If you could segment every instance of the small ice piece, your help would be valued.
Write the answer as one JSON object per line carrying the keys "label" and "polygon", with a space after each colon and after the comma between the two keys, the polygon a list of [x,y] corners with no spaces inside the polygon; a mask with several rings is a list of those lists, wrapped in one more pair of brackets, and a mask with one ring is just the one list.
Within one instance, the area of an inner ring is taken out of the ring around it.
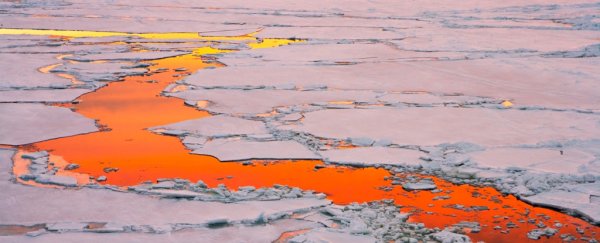
{"label": "small ice piece", "polygon": [[403,189],[410,191],[413,190],[432,190],[437,188],[437,186],[435,184],[428,180],[422,180],[418,182],[409,182],[402,185]]}
{"label": "small ice piece", "polygon": [[31,159],[31,163],[33,164],[42,165],[47,165],[49,161],[48,162],[49,158],[47,157],[41,157],[39,158]]}
{"label": "small ice piece", "polygon": [[38,176],[31,174],[23,174],[19,176],[19,178],[25,181],[33,180]]}
{"label": "small ice piece", "polygon": [[74,163],[71,163],[67,165],[67,167],[66,165],[64,169],[67,170],[71,170],[78,169],[80,166],[79,165]]}
{"label": "small ice piece", "polygon": [[47,224],[46,229],[46,230],[51,231],[59,232],[76,231],[82,231],[87,225],[86,223],[72,222],[58,222],[60,223],[55,223]]}
{"label": "small ice piece", "polygon": [[118,223],[110,222],[106,224],[103,227],[89,230],[86,231],[89,231],[97,233],[113,233],[124,232],[125,230],[125,225],[120,224]]}
{"label": "small ice piece", "polygon": [[364,137],[352,137],[354,138],[350,138],[351,143],[358,146],[371,146],[374,142],[374,140],[370,138]]}
{"label": "small ice piece", "polygon": [[481,227],[479,223],[478,222],[462,221],[454,225],[455,227],[466,228],[468,228],[469,229],[471,233],[477,233],[481,231]]}
{"label": "small ice piece", "polygon": [[206,183],[201,180],[198,180],[194,186],[200,188],[206,188],[208,187]]}
{"label": "small ice piece", "polygon": [[161,132],[163,133],[161,134],[172,136],[183,136],[188,134],[188,132],[183,130],[166,130]]}
{"label": "small ice piece", "polygon": [[42,174],[46,173],[48,169],[48,166],[45,164],[37,164],[33,163],[28,166],[29,170],[30,173],[35,175]]}
{"label": "small ice piece", "polygon": [[271,134],[251,134],[247,135],[248,138],[258,140],[268,140],[273,138],[273,135]]}
{"label": "small ice piece", "polygon": [[267,141],[263,142],[231,139],[213,139],[210,143],[205,144],[202,148],[196,149],[191,153],[196,154],[201,154],[210,155],[215,157],[222,161],[242,161],[256,159],[317,159],[321,158],[307,148],[302,144],[295,141]]}
{"label": "small ice piece", "polygon": [[540,239],[541,236],[544,235],[544,231],[540,229],[535,229],[527,233],[527,237],[530,239],[536,240]]}
{"label": "small ice piece", "polygon": [[47,175],[41,174],[43,175],[39,175],[35,178],[35,182],[43,184],[49,184],[62,186],[69,187],[76,187],[77,185],[77,180],[73,177],[65,176]]}
{"label": "small ice piece", "polygon": [[[85,133],[97,131],[94,120],[85,117],[65,107],[47,106],[43,104],[23,103],[0,103],[0,144],[13,145],[23,145],[45,140]],[[26,156],[32,158],[48,155],[45,151],[40,153],[35,153]],[[13,119],[18,116],[20,119]]]}
{"label": "small ice piece", "polygon": [[176,184],[174,181],[163,181],[153,185],[152,184],[152,189],[171,189],[175,188]]}
{"label": "small ice piece", "polygon": [[357,220],[353,220],[350,222],[349,229],[351,234],[367,234],[371,233],[367,225],[364,221],[356,219]]}
{"label": "small ice piece", "polygon": [[238,186],[238,191],[249,192],[255,191],[257,189],[253,186],[240,186],[239,188]]}
{"label": "small ice piece", "polygon": [[540,239],[541,236],[545,236],[549,237],[552,236],[558,232],[559,231],[553,228],[545,227],[547,228],[541,229],[534,229],[530,231],[527,233],[527,237],[530,239],[536,240]]}
{"label": "small ice piece", "polygon": [[34,160],[40,158],[47,157],[50,155],[46,152],[48,151],[38,151],[40,152],[36,152],[24,154],[21,156],[22,158],[27,159]]}
{"label": "small ice piece", "polygon": [[172,226],[168,225],[152,225],[154,226],[150,226],[152,231],[153,232],[159,234],[164,234],[172,231],[173,230]]}
{"label": "small ice piece", "polygon": [[105,173],[116,172],[120,169],[113,167],[106,167],[104,168],[103,169],[103,170]]}
{"label": "small ice piece", "polygon": [[219,218],[217,219],[213,219],[206,222],[206,225],[211,228],[224,226],[229,224],[229,220],[225,218]]}
{"label": "small ice piece", "polygon": [[105,176],[99,176],[96,180],[100,182],[108,180],[107,179],[107,177]]}
{"label": "small ice piece", "polygon": [[202,145],[206,143],[208,139],[205,137],[187,136],[186,135],[182,141],[185,144],[197,144]]}
{"label": "small ice piece", "polygon": [[190,106],[194,106],[192,107],[196,106],[198,101],[192,100],[186,100],[185,99],[184,104]]}
{"label": "small ice piece", "polygon": [[470,240],[467,236],[450,232],[448,231],[440,231],[440,232],[433,234],[433,238],[442,243],[467,243],[471,242]]}
{"label": "small ice piece", "polygon": [[391,140],[387,139],[380,139],[382,140],[377,140],[373,145],[373,146],[377,146],[384,147],[391,145],[393,142]]}
{"label": "small ice piece", "polygon": [[49,232],[45,229],[38,229],[40,230],[31,231],[26,233],[25,235],[29,237],[36,237],[47,233]]}
{"label": "small ice piece", "polygon": [[320,212],[326,215],[333,216],[338,216],[343,215],[343,212],[341,210],[331,207],[326,207],[322,209],[321,208]]}
{"label": "small ice piece", "polygon": [[161,196],[165,198],[186,198],[190,199],[198,197],[203,195],[199,193],[191,191],[185,190],[181,190],[161,189],[155,189],[151,190],[152,193],[156,193]]}

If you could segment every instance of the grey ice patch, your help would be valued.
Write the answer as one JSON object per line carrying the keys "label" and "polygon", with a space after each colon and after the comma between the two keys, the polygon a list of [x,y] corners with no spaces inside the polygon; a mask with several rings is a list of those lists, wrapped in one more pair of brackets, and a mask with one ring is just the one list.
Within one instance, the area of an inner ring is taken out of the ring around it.
{"label": "grey ice patch", "polygon": [[61,137],[69,136],[97,131],[94,121],[70,110],[66,108],[49,106],[41,104],[0,104],[0,144],[19,145],[25,144]]}
{"label": "grey ice patch", "polygon": [[55,223],[47,224],[46,229],[47,230],[53,232],[58,232],[60,233],[72,231],[82,231],[87,225],[86,223],[68,222],[61,222],[59,223]]}
{"label": "grey ice patch", "polygon": [[248,141],[237,139],[213,139],[202,147],[194,150],[192,153],[210,155],[215,157],[222,161],[238,161],[254,159],[318,159],[321,158],[301,144],[294,141],[268,141],[264,142]]}
{"label": "grey ice patch", "polygon": [[442,231],[437,233],[433,234],[433,238],[442,243],[470,243],[471,241],[467,236],[450,232],[448,231]]}
{"label": "grey ice patch", "polygon": [[77,185],[77,180],[73,177],[67,176],[47,175],[43,174],[35,177],[35,182],[43,184],[48,184],[61,186],[70,187],[76,187]]}
{"label": "grey ice patch", "polygon": [[567,186],[566,190],[556,189],[552,190],[535,195],[521,198],[525,201],[532,204],[537,205],[556,208],[563,210],[571,210],[591,220],[595,224],[600,223],[600,204],[596,202],[595,198],[600,196],[600,182],[593,183],[579,184]]}
{"label": "grey ice patch", "polygon": [[421,160],[419,158],[424,155],[423,153],[415,150],[397,148],[379,147],[357,147],[359,148],[332,149],[318,152],[326,162],[330,162],[346,164],[365,165],[385,164],[392,165],[414,166],[419,165]]}
{"label": "grey ice patch", "polygon": [[261,134],[268,133],[265,126],[262,122],[222,115],[217,115],[209,117],[183,121],[181,122],[151,128],[151,130],[163,129],[184,131],[198,136],[215,137],[224,137],[236,135],[257,134]]}
{"label": "grey ice patch", "polygon": [[422,180],[418,182],[409,182],[402,185],[403,189],[410,191],[415,190],[433,190],[437,188],[437,187],[432,181],[428,180]]}

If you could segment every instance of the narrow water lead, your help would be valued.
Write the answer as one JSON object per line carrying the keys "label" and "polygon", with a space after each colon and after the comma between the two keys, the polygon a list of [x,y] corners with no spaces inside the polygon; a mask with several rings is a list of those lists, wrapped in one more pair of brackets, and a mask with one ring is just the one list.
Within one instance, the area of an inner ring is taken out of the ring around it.
{"label": "narrow water lead", "polygon": [[[483,240],[487,242],[504,242],[525,241],[527,232],[536,228],[539,221],[551,227],[556,221],[564,225],[558,233],[580,236],[576,228],[585,229],[588,235],[598,230],[582,220],[550,210],[528,205],[511,196],[504,196],[490,188],[480,188],[467,185],[458,186],[436,178],[432,178],[443,192],[435,193],[427,191],[408,192],[397,186],[389,191],[380,189],[392,185],[383,178],[390,175],[389,171],[374,168],[328,167],[316,170],[314,166],[323,163],[319,161],[254,161],[253,165],[245,166],[239,163],[223,163],[210,156],[192,155],[176,137],[164,136],[149,132],[145,128],[191,119],[206,117],[210,114],[184,105],[182,100],[158,95],[166,86],[199,69],[210,67],[219,68],[220,64],[206,63],[197,55],[218,52],[218,50],[199,50],[193,55],[186,55],[152,61],[153,65],[148,75],[126,77],[123,81],[110,83],[106,87],[80,97],[78,104],[66,104],[77,112],[93,119],[97,119],[99,124],[107,128],[101,132],[51,140],[34,144],[35,149],[51,151],[52,161],[66,161],[81,165],[75,172],[96,177],[105,176],[109,179],[103,183],[121,186],[135,185],[148,180],[155,181],[160,178],[181,178],[193,181],[204,180],[210,187],[221,183],[231,188],[250,185],[258,187],[281,184],[324,192],[336,203],[362,202],[392,198],[406,210],[413,213],[412,221],[425,223],[427,227],[444,227],[465,221],[479,222],[482,226],[481,232],[468,234],[475,240]],[[286,43],[274,40],[264,42],[267,48]],[[117,172],[104,172],[107,167],[119,168]],[[550,241],[561,241],[557,234]],[[253,48],[262,47],[255,43]],[[508,227],[513,224],[517,227]]]}

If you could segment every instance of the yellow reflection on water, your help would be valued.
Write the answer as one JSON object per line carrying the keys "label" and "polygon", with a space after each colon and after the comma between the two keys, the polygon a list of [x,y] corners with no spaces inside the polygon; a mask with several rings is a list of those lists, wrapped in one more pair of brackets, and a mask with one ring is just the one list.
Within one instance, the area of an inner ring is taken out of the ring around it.
{"label": "yellow reflection on water", "polygon": [[[137,37],[149,39],[198,39],[208,41],[249,41],[248,45],[251,49],[270,48],[286,45],[296,42],[300,42],[303,40],[293,39],[268,38],[261,39],[253,36],[259,31],[252,32],[244,35],[236,36],[203,36],[196,32],[176,32],[154,33],[132,33],[124,32],[102,31],[67,30],[24,29],[5,28],[0,28],[0,35],[27,35],[50,36],[57,36],[69,38],[109,37],[119,36],[128,37]],[[194,50],[194,54],[213,54],[227,52],[227,50],[220,50],[209,47],[204,47]],[[122,43],[115,42],[115,43],[122,44]]]}
{"label": "yellow reflection on water", "polygon": [[0,28],[0,35],[33,35],[56,36],[75,38],[94,37],[104,37],[123,36],[138,37],[150,39],[191,39],[214,40],[254,40],[257,38],[252,36],[254,33],[238,36],[203,36],[196,32],[176,32],[154,33],[132,33],[124,32],[102,31],[67,30],[56,30],[34,29],[24,29],[4,28]]}
{"label": "yellow reflection on water", "polygon": [[507,100],[506,100],[501,103],[505,108],[509,108],[513,106],[513,103],[511,101]]}
{"label": "yellow reflection on water", "polygon": [[258,42],[250,43],[248,45],[251,49],[270,48],[286,45],[297,42],[301,42],[303,40],[293,39],[284,39],[270,38],[266,38]]}

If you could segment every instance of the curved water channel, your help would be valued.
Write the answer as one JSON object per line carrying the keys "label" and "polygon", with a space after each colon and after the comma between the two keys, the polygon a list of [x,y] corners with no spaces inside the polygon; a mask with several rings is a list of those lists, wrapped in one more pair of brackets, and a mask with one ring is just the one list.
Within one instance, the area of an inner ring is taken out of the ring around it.
{"label": "curved water channel", "polygon": [[[212,187],[222,183],[231,188],[242,186],[266,187],[281,184],[326,193],[329,199],[338,204],[343,204],[393,198],[397,204],[403,205],[403,211],[412,212],[411,221],[424,223],[428,227],[444,228],[462,221],[476,221],[482,225],[481,232],[468,232],[474,241],[497,242],[515,242],[527,241],[526,232],[536,228],[539,222],[552,227],[557,221],[563,225],[558,234],[542,241],[561,241],[560,234],[569,234],[579,237],[583,236],[576,229],[585,229],[586,235],[595,237],[600,230],[583,220],[545,208],[531,206],[510,195],[503,195],[493,188],[464,185],[456,185],[438,178],[432,178],[442,192],[418,191],[406,191],[397,186],[390,190],[381,190],[392,185],[385,177],[392,174],[382,168],[360,168],[327,165],[321,169],[315,169],[315,165],[324,164],[320,161],[253,161],[252,166],[234,162],[221,162],[214,157],[190,154],[177,137],[155,134],[146,128],[192,119],[210,116],[207,112],[185,105],[181,99],[159,95],[167,86],[191,73],[204,68],[223,68],[222,64],[203,61],[203,55],[221,52],[211,48],[201,48],[191,54],[149,61],[151,65],[147,74],[140,76],[129,76],[118,82],[112,82],[102,88],[78,98],[78,102],[58,105],[68,107],[85,116],[96,120],[104,129],[98,132],[44,141],[21,147],[21,151],[50,150],[51,161],[66,161],[79,164],[81,168],[68,172],[58,172],[77,176],[81,183],[86,183],[89,177],[107,176],[106,184],[124,186],[134,185],[147,181],[155,181],[160,178],[181,178],[193,181],[202,180]],[[283,40],[260,40],[250,36],[244,36],[253,40],[252,48],[271,47],[287,44],[293,41]],[[107,173],[103,170],[108,167],[117,167],[119,171]],[[77,38],[72,32],[54,34]],[[22,165],[17,165],[14,172],[27,168]],[[473,206],[478,206],[483,210],[465,210]],[[508,223],[514,223],[516,227],[507,228]],[[533,219],[535,224],[527,221]]]}

